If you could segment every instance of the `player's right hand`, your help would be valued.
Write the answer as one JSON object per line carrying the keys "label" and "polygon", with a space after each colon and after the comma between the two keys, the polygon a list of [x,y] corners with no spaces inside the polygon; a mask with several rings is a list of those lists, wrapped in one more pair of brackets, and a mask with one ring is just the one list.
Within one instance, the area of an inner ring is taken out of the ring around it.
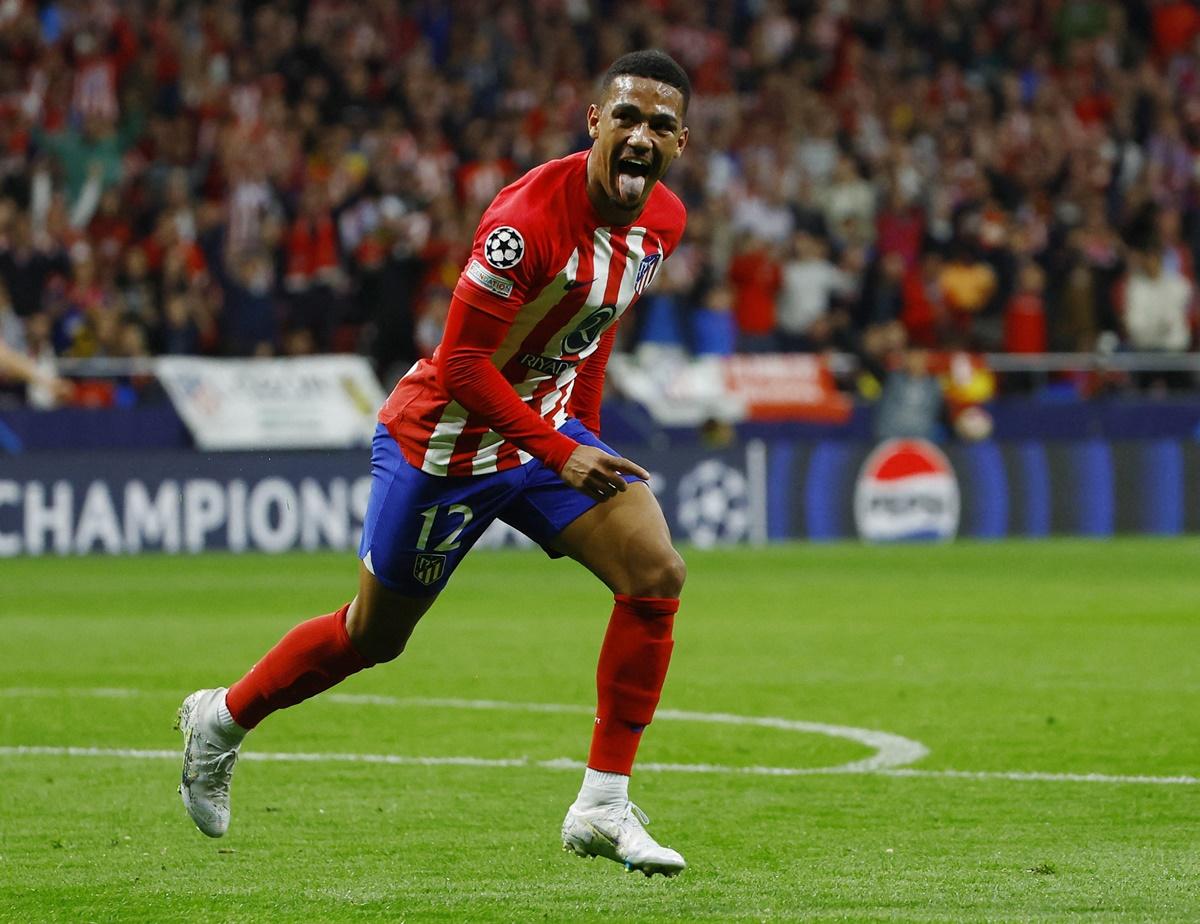
{"label": "player's right hand", "polygon": [[593,446],[579,445],[572,453],[559,475],[569,485],[590,497],[605,500],[627,490],[628,485],[622,476],[627,474],[648,480],[650,476],[646,470],[630,460],[611,455]]}

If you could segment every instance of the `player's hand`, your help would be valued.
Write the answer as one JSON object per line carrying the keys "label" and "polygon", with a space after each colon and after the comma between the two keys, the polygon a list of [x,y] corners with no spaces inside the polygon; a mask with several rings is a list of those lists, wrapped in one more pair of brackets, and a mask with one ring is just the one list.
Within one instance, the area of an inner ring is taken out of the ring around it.
{"label": "player's hand", "polygon": [[574,450],[560,473],[560,477],[570,486],[593,498],[605,500],[627,490],[628,486],[622,476],[628,474],[649,480],[650,475],[646,470],[632,461],[609,454],[593,446],[581,445]]}

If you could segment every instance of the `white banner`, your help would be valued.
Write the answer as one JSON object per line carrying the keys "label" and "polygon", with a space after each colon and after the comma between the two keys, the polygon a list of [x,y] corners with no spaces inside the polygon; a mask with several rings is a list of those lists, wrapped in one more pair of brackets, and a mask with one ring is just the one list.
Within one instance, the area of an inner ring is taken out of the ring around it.
{"label": "white banner", "polygon": [[614,353],[609,362],[610,380],[620,393],[644,406],[656,422],[664,426],[699,426],[709,419],[733,423],[745,420],[792,420],[823,424],[847,423],[853,410],[853,401],[839,392],[825,357],[808,354],[760,354],[688,358],[675,349],[640,348],[635,355]]}
{"label": "white banner", "polygon": [[156,361],[156,374],[201,450],[345,448],[369,444],[376,425],[376,414],[385,397],[367,360],[350,354],[292,358],[230,360],[195,357],[164,357]]}

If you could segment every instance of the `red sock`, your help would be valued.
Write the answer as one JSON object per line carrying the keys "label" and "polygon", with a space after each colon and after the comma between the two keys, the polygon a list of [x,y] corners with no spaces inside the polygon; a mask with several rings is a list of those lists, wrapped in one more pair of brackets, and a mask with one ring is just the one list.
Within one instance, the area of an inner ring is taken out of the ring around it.
{"label": "red sock", "polygon": [[274,711],[294,705],[335,685],[347,677],[372,665],[354,649],[345,626],[349,603],[336,612],[309,620],[294,627],[243,677],[231,686],[226,695],[226,704],[234,721],[243,728],[250,730]]}
{"label": "red sock", "polygon": [[679,599],[650,598],[616,595],[614,608],[602,646],[597,672],[598,707],[587,767],[629,776],[644,727],[649,724],[659,701],[673,646],[671,635],[674,618],[679,606]]}

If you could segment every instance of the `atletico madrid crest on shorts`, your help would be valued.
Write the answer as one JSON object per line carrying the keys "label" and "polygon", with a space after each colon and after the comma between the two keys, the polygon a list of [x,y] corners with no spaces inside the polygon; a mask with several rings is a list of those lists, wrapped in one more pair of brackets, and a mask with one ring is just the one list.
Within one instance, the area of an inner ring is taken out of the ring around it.
{"label": "atletico madrid crest on shorts", "polygon": [[442,554],[429,554],[423,553],[416,556],[413,571],[413,576],[424,585],[430,585],[438,581],[443,573],[446,561],[446,556]]}
{"label": "atletico madrid crest on shorts", "polygon": [[657,253],[644,256],[640,264],[635,279],[635,292],[641,294],[646,287],[650,284],[656,273],[661,260],[661,254]]}

